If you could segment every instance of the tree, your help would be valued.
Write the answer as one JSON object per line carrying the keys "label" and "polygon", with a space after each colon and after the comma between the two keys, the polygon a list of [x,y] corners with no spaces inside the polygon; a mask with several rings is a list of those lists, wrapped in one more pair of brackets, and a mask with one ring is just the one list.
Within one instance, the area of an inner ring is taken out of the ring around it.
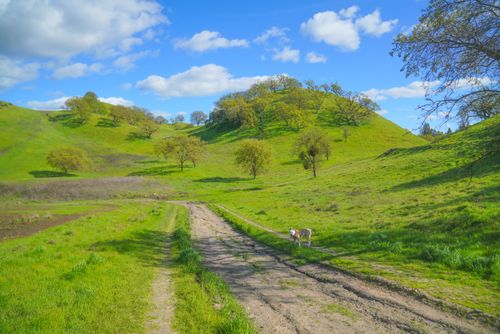
{"label": "tree", "polygon": [[191,115],[191,123],[195,124],[197,126],[201,124],[206,122],[208,118],[207,114],[206,114],[202,111],[194,111]]}
{"label": "tree", "polygon": [[320,159],[322,155],[329,156],[331,150],[331,146],[326,132],[319,128],[309,128],[300,135],[295,144],[294,151],[295,153],[303,163],[305,170],[312,169],[314,177],[316,177],[319,166]]}
{"label": "tree", "polygon": [[82,122],[85,122],[89,120],[91,116],[92,111],[87,103],[80,98],[76,97],[75,97],[68,99],[65,103],[66,107],[79,117]]}
{"label": "tree", "polygon": [[51,151],[47,157],[47,163],[52,167],[58,169],[67,174],[68,170],[69,171],[83,170],[90,165],[90,161],[86,153],[82,150],[78,148],[72,147],[65,148],[61,148],[57,149]]}
{"label": "tree", "polygon": [[260,174],[266,170],[270,164],[272,159],[272,151],[270,146],[265,142],[261,140],[253,139],[247,139],[242,141],[236,153],[236,163],[242,167],[246,171],[250,173],[254,179],[255,179],[258,174]]}
{"label": "tree", "polygon": [[181,114],[178,114],[178,116],[177,114],[173,120],[173,123],[183,123],[185,121],[185,117]]}
{"label": "tree", "polygon": [[155,146],[156,153],[163,155],[165,159],[172,157],[176,159],[182,171],[183,171],[186,162],[190,160],[195,168],[200,158],[205,142],[198,137],[188,136],[185,134],[180,134],[174,137],[166,138]]}
{"label": "tree", "polygon": [[159,115],[154,118],[154,122],[157,124],[162,125],[162,124],[166,124],[168,123],[167,118],[166,120],[163,116]]}
{"label": "tree", "polygon": [[331,93],[335,95],[333,111],[337,119],[342,122],[356,126],[359,125],[360,120],[368,117],[373,112],[380,110],[379,105],[363,94],[345,90],[339,84],[335,83],[330,86]]}
{"label": "tree", "polygon": [[346,143],[349,135],[349,131],[348,127],[344,127],[343,130],[344,143],[345,141]]}
{"label": "tree", "polygon": [[276,116],[280,119],[284,121],[287,127],[299,129],[307,125],[311,120],[311,116],[309,112],[305,110],[300,110],[296,105],[283,103],[284,102],[277,102],[274,107]]}
{"label": "tree", "polygon": [[408,76],[420,76],[428,85],[425,104],[420,106],[426,120],[433,113],[448,111],[446,118],[461,118],[467,123],[469,118],[484,119],[500,113],[500,46],[499,26],[500,6],[498,0],[479,0],[475,1],[453,0],[432,0],[409,35],[399,34],[394,41],[391,55],[400,57],[404,63],[402,70]]}
{"label": "tree", "polygon": [[146,138],[151,138],[152,134],[158,131],[160,129],[159,128],[154,122],[149,120],[145,120],[139,124],[139,126],[143,133]]}

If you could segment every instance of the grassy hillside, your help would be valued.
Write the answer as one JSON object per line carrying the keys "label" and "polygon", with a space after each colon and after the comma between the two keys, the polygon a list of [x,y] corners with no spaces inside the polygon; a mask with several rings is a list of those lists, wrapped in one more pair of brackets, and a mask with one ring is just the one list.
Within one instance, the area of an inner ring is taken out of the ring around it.
{"label": "grassy hillside", "polygon": [[[273,146],[275,158],[268,172],[254,181],[234,164],[234,153],[241,139],[258,135],[256,129],[237,129],[224,131],[213,127],[201,127],[179,131],[199,136],[208,142],[203,158],[196,168],[189,166],[182,173],[174,160],[164,161],[151,155],[153,144],[162,137],[178,133],[172,126],[164,125],[150,140],[133,137],[138,128],[129,125],[111,126],[104,116],[95,115],[86,125],[75,127],[63,112],[52,114],[53,122],[43,113],[16,107],[0,108],[0,125],[7,130],[0,133],[0,181],[60,182],[80,178],[97,178],[111,176],[142,176],[168,187],[176,198],[197,199],[220,204],[252,220],[284,233],[291,227],[308,227],[314,230],[313,244],[333,249],[340,255],[327,259],[333,264],[362,273],[379,276],[421,289],[433,295],[495,314],[500,314],[497,301],[500,297],[500,245],[499,178],[500,164],[498,151],[479,159],[484,151],[499,147],[500,116],[431,143],[415,136],[375,113],[356,127],[350,125],[347,143],[343,137],[343,126],[328,121],[324,113],[318,115],[316,122],[328,132],[332,143],[332,155],[328,161],[322,161],[318,175],[315,179],[291,153],[298,131],[288,129],[281,122],[270,122],[265,129],[265,139]],[[45,156],[55,146],[77,145],[88,151],[94,161],[95,168],[76,177],[48,178],[50,169],[45,163]],[[145,188],[156,191],[149,183]]]}

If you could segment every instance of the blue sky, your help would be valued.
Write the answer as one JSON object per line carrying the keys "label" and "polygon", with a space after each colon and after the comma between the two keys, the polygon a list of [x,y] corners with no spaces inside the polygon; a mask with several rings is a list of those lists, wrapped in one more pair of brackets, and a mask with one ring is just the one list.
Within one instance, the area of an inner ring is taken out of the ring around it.
{"label": "blue sky", "polygon": [[402,61],[389,55],[393,38],[399,33],[407,31],[414,25],[427,2],[423,0],[377,1],[192,1],[97,0],[93,1],[37,0],[28,1],[0,0],[0,99],[24,106],[41,109],[57,108],[69,96],[81,95],[90,90],[111,103],[135,104],[163,116],[172,117],[179,113],[187,115],[194,110],[210,112],[214,101],[224,93],[244,89],[253,83],[272,75],[284,73],[302,80],[312,79],[319,83],[337,81],[346,89],[367,93],[381,105],[385,117],[408,129],[415,129],[421,122],[416,106],[422,103],[424,90],[418,78],[407,78],[400,71]]}

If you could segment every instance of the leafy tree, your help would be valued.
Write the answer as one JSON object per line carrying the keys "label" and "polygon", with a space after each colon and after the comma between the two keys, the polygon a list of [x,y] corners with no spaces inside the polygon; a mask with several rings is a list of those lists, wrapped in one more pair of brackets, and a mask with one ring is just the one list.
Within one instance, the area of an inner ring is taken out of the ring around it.
{"label": "leafy tree", "polygon": [[287,127],[294,128],[298,129],[303,127],[310,123],[311,119],[309,112],[305,110],[300,110],[296,105],[283,103],[284,102],[278,102],[274,107],[276,116],[280,119],[284,121]]}
{"label": "leafy tree", "polygon": [[333,111],[336,117],[341,121],[355,126],[359,125],[360,120],[368,117],[371,113],[380,109],[379,105],[366,96],[362,94],[342,89],[342,87],[336,83],[330,85],[331,92],[335,95]]}
{"label": "leafy tree", "polygon": [[162,155],[166,158],[172,157],[177,160],[182,172],[186,162],[190,160],[195,168],[201,156],[205,142],[198,137],[188,136],[185,134],[180,134],[174,137],[166,138],[155,146],[156,153]]}
{"label": "leafy tree", "polygon": [[103,103],[101,103],[98,99],[97,95],[93,92],[89,91],[80,99],[83,101],[87,104],[88,108],[89,108],[91,113],[95,113],[100,114],[104,113],[105,109],[104,107],[103,109]]}
{"label": "leafy tree", "polygon": [[457,117],[467,124],[469,118],[486,119],[500,112],[500,45],[499,26],[500,6],[498,0],[480,0],[474,1],[452,0],[431,0],[427,8],[410,34],[399,34],[394,41],[391,55],[401,57],[404,63],[402,70],[408,76],[419,76],[431,84],[428,89],[425,104],[420,106],[426,118],[445,109],[448,111],[447,118]]}
{"label": "leafy tree", "polygon": [[303,163],[305,170],[312,169],[314,177],[316,177],[319,166],[320,159],[323,154],[328,157],[331,151],[331,146],[326,132],[319,128],[308,128],[300,135],[295,144],[294,152]]}
{"label": "leafy tree", "polygon": [[343,131],[344,142],[348,142],[347,141],[349,134],[349,130],[346,126],[345,128],[344,126]]}
{"label": "leafy tree", "polygon": [[91,116],[92,112],[92,111],[89,105],[84,101],[80,98],[76,97],[75,97],[68,99],[65,103],[66,107],[79,117],[82,122],[85,122],[89,120]]}
{"label": "leafy tree", "polygon": [[271,162],[272,158],[272,151],[270,146],[265,142],[261,140],[253,139],[247,139],[242,141],[236,153],[236,163],[242,167],[246,171],[251,174],[254,180],[258,174],[260,174],[266,170]]}
{"label": "leafy tree", "polygon": [[161,124],[166,124],[168,123],[167,118],[166,120],[163,116],[159,115],[154,118],[154,122],[157,124],[163,125]]}
{"label": "leafy tree", "polygon": [[150,120],[145,120],[139,124],[139,126],[143,133],[146,138],[151,138],[152,135],[159,130],[159,126],[158,128],[157,124]]}
{"label": "leafy tree", "polygon": [[195,124],[197,126],[206,122],[208,118],[208,116],[202,111],[194,111],[191,115],[191,123]]}
{"label": "leafy tree", "polygon": [[270,102],[269,98],[265,95],[260,96],[256,97],[251,101],[251,107],[255,115],[255,117],[259,134],[259,136],[261,139],[265,136],[264,135],[266,120],[266,112],[268,108],[267,108]]}
{"label": "leafy tree", "polygon": [[47,157],[47,163],[52,167],[60,170],[65,173],[69,171],[75,171],[84,169],[90,165],[90,161],[86,153],[82,150],[78,148],[72,147],[68,147],[66,148],[61,148],[52,150]]}

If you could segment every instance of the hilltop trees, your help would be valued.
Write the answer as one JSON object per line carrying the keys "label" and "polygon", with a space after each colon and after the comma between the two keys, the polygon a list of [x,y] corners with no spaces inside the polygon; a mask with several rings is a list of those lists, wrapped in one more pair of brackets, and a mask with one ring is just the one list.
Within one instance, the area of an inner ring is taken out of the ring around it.
{"label": "hilltop trees", "polygon": [[265,171],[271,162],[272,158],[272,151],[270,146],[265,142],[261,140],[253,139],[247,139],[242,141],[236,153],[236,163],[242,167],[246,171],[251,174],[254,179],[255,179],[257,175]]}
{"label": "hilltop trees", "polygon": [[208,116],[202,111],[194,111],[191,115],[191,123],[192,123],[197,126],[201,125],[199,124],[203,124],[208,120]]}
{"label": "hilltop trees", "polygon": [[426,98],[427,103],[420,107],[426,119],[430,114],[448,111],[446,118],[457,117],[463,119],[462,123],[468,123],[468,118],[485,119],[500,113],[500,48],[499,19],[500,7],[497,0],[466,1],[456,0],[431,0],[428,7],[419,19],[419,23],[413,28],[410,34],[399,34],[394,41],[391,55],[400,57],[404,63],[402,70],[408,76],[421,76],[423,81],[435,83],[432,91],[428,90]]}
{"label": "hilltop trees", "polygon": [[103,105],[98,99],[96,94],[92,92],[88,92],[82,97],[73,97],[69,99],[65,102],[66,107],[79,117],[82,122],[86,122],[90,117],[92,113],[102,113],[104,109]]}
{"label": "hilltop trees", "polygon": [[191,161],[195,168],[201,156],[205,142],[198,137],[188,136],[185,134],[180,134],[173,137],[166,138],[157,144],[155,148],[156,153],[161,154],[166,159],[172,157],[178,162],[182,172],[186,162]]}
{"label": "hilltop trees", "polygon": [[294,152],[302,162],[305,169],[312,169],[314,177],[316,178],[320,160],[323,155],[328,158],[331,152],[331,145],[326,132],[319,128],[308,128],[299,137],[295,143]]}
{"label": "hilltop trees", "polygon": [[66,174],[69,171],[82,170],[90,165],[90,161],[85,151],[75,147],[69,147],[65,148],[56,149],[52,150],[47,157],[47,163],[52,167],[60,170]]}
{"label": "hilltop trees", "polygon": [[344,123],[356,126],[359,125],[360,120],[368,117],[373,112],[380,110],[380,106],[365,95],[351,91],[345,90],[339,85],[336,83],[330,86],[331,93],[336,96],[333,109],[334,115],[338,120]]}

